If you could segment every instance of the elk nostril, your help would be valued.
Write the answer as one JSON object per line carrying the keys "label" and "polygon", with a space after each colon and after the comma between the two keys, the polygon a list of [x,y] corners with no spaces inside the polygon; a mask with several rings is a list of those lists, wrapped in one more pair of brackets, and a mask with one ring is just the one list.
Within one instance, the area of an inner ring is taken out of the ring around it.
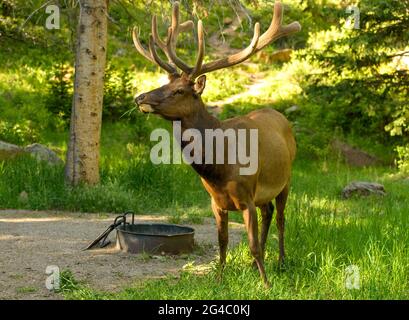
{"label": "elk nostril", "polygon": [[142,102],[146,96],[145,94],[142,94],[140,95],[135,98],[135,102],[138,103]]}

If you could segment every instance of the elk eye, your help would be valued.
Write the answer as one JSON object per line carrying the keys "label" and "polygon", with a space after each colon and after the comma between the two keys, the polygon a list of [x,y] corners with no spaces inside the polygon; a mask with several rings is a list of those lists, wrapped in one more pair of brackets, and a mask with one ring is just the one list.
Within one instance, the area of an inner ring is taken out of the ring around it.
{"label": "elk eye", "polygon": [[179,95],[184,94],[184,91],[181,89],[176,90],[173,94],[175,95]]}

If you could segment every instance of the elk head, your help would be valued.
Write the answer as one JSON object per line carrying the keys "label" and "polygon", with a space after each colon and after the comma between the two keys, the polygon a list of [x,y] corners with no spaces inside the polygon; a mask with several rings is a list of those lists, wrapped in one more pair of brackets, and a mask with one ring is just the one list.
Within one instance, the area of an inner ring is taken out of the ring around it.
{"label": "elk head", "polygon": [[[242,62],[277,39],[299,31],[301,27],[297,21],[282,27],[283,9],[281,3],[277,1],[274,6],[274,12],[272,21],[267,31],[260,36],[260,26],[257,22],[254,27],[254,33],[251,43],[244,49],[239,52],[208,63],[203,64],[205,46],[202,20],[198,21],[197,27],[198,39],[198,52],[195,67],[189,66],[176,55],[176,48],[177,38],[180,32],[188,31],[193,28],[193,22],[189,21],[179,24],[179,2],[174,2],[171,25],[168,29],[168,33],[166,41],[161,40],[158,35],[156,16],[152,16],[152,28],[149,40],[149,50],[145,49],[139,41],[137,29],[133,29],[133,41],[138,52],[147,59],[167,71],[169,76],[169,83],[159,88],[142,94],[134,99],[142,112],[158,114],[169,120],[177,120],[191,115],[204,108],[201,95],[205,87],[206,81],[205,73],[233,66]],[[156,47],[160,48],[167,57],[168,62],[163,61],[156,52]],[[182,72],[178,72],[178,67]]]}

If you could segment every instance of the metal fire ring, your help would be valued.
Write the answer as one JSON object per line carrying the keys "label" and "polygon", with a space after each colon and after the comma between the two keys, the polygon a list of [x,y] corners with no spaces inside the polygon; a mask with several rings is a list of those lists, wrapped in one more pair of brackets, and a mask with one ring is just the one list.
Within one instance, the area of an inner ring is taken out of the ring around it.
{"label": "metal fire ring", "polygon": [[[132,253],[142,253],[163,254],[161,253],[174,254],[187,253],[193,251],[194,241],[194,229],[190,227],[172,224],[158,223],[151,223],[135,224],[134,217],[134,212],[129,211],[120,216],[116,217],[113,224],[95,240],[85,248],[85,250],[93,248],[99,243],[99,247],[104,247],[110,242],[106,240],[109,233],[116,229],[117,233],[116,239],[117,245],[122,251]],[[132,215],[131,224],[125,220],[128,214]]]}

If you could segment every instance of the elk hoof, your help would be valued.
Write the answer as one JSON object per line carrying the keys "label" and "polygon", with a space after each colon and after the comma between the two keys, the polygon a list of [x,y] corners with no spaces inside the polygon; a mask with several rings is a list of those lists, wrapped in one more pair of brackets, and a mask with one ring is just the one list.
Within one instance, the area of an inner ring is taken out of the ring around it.
{"label": "elk hoof", "polygon": [[265,281],[264,284],[265,289],[271,289],[272,287],[269,281]]}
{"label": "elk hoof", "polygon": [[223,282],[223,270],[219,270],[217,275],[216,276],[216,280],[219,284]]}

